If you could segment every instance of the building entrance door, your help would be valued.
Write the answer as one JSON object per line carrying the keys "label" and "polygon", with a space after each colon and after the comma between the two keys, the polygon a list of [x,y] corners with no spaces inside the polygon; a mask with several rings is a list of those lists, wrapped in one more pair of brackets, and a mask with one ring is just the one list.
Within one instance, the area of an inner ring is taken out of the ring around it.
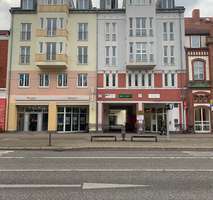
{"label": "building entrance door", "polygon": [[34,114],[30,114],[29,117],[29,131],[37,131],[38,127],[38,114],[32,113]]}

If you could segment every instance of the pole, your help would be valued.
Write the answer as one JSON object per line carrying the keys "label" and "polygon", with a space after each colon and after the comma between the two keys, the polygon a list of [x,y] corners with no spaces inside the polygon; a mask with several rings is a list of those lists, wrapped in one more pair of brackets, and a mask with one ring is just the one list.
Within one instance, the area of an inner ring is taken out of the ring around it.
{"label": "pole", "polygon": [[52,146],[52,132],[50,130],[49,134],[49,138],[48,136],[49,142],[49,146]]}

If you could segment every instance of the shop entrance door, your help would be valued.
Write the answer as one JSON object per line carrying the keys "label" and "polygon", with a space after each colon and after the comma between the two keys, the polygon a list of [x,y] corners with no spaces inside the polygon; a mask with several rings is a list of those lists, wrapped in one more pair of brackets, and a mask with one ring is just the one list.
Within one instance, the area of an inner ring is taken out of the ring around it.
{"label": "shop entrance door", "polygon": [[38,121],[38,114],[32,113],[34,114],[30,114],[29,117],[29,131],[37,131],[38,127],[37,129]]}

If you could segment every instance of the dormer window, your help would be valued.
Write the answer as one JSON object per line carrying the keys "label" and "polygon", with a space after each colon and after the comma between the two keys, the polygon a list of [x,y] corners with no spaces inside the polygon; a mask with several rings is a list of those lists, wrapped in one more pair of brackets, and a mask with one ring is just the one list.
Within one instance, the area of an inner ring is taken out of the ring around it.
{"label": "dormer window", "polygon": [[33,2],[34,4],[33,0],[22,0],[22,9],[29,10],[30,10],[34,9]]}
{"label": "dormer window", "polygon": [[80,9],[89,9],[89,0],[78,0],[77,3],[77,8]]}

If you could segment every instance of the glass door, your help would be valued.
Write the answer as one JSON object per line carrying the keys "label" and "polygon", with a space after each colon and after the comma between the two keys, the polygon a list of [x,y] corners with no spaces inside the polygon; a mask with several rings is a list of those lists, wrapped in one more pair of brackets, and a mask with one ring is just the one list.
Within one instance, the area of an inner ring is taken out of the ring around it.
{"label": "glass door", "polygon": [[210,130],[210,110],[207,108],[199,108],[195,109],[195,131],[198,132],[209,132]]}

